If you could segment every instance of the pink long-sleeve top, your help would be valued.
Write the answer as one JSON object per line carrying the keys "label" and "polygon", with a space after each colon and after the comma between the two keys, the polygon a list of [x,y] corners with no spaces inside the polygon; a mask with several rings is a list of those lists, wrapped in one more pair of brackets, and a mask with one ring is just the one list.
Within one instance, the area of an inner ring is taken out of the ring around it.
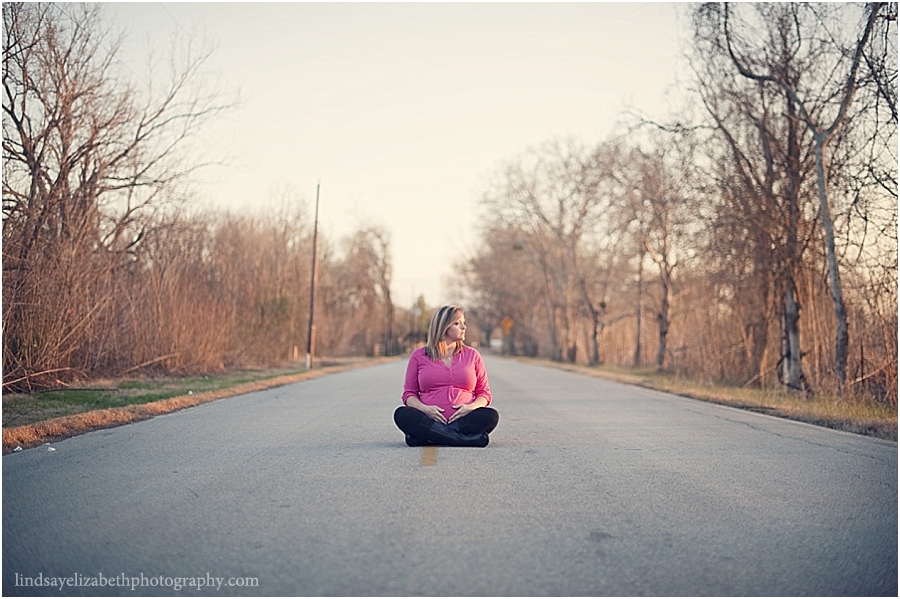
{"label": "pink long-sleeve top", "polygon": [[490,405],[492,398],[483,361],[478,351],[464,345],[462,351],[454,355],[450,368],[442,360],[432,361],[425,352],[425,348],[419,348],[413,351],[409,361],[405,378],[402,400],[405,406],[409,397],[415,396],[425,405],[436,405],[444,409],[443,414],[448,419],[457,409],[457,405],[470,403],[479,397],[485,397]]}

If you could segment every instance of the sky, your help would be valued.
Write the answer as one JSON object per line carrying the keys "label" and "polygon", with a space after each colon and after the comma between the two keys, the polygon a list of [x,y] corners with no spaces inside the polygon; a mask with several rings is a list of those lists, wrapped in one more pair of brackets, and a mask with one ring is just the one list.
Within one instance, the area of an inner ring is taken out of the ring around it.
{"label": "sky", "polygon": [[196,202],[233,211],[257,210],[277,197],[296,197],[312,213],[318,184],[320,188],[319,227],[333,241],[366,225],[379,225],[390,231],[394,274],[393,299],[398,306],[411,305],[421,293],[432,307],[458,298],[459,292],[448,283],[457,267],[477,249],[481,196],[501,163],[552,138],[573,137],[591,145],[611,135],[627,108],[663,119],[678,79],[683,76],[684,5],[666,3],[169,3],[110,3],[105,6],[111,24],[128,32],[120,57],[127,64],[142,65],[149,47],[163,52],[174,34],[206,38],[216,46],[206,66],[226,92],[239,94],[240,105],[208,125],[197,140],[210,152],[227,154],[225,165],[209,167],[195,180]]}

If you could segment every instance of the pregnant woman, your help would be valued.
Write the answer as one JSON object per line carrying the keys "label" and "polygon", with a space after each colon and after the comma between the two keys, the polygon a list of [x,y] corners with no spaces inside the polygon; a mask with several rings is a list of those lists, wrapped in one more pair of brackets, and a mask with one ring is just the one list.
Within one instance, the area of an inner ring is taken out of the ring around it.
{"label": "pregnant woman", "polygon": [[489,436],[499,421],[499,412],[489,407],[492,398],[482,357],[477,350],[464,345],[466,327],[463,309],[457,306],[447,305],[437,310],[432,317],[429,327],[426,346],[415,350],[410,357],[405,378],[402,400],[404,405],[396,409],[393,420],[406,435],[406,442],[408,446],[439,445],[485,447],[489,442]]}

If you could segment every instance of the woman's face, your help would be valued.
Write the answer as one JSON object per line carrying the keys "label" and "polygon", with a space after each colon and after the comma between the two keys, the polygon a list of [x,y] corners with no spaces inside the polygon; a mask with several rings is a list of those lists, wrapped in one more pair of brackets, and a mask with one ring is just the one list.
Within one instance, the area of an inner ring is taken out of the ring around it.
{"label": "woman's face", "polygon": [[464,315],[460,315],[448,328],[444,336],[444,341],[449,344],[459,341],[464,341],[466,328]]}

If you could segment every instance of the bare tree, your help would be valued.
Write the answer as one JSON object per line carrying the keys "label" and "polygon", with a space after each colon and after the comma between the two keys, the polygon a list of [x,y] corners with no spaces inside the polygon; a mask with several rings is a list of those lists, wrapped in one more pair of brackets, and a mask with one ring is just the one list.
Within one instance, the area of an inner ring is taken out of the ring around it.
{"label": "bare tree", "polygon": [[[803,130],[790,99],[779,89],[770,89],[761,82],[743,79],[731,69],[731,58],[721,37],[722,16],[716,5],[704,5],[695,16],[695,39],[698,45],[694,62],[701,99],[712,119],[723,147],[716,162],[721,196],[730,208],[716,217],[727,221],[716,225],[727,231],[733,214],[740,217],[739,228],[754,232],[745,240],[732,248],[724,247],[726,255],[735,248],[751,249],[756,253],[745,258],[758,266],[757,277],[765,281],[765,271],[773,267],[781,301],[781,379],[788,388],[799,390],[805,383],[801,349],[800,306],[796,282],[812,232],[808,225],[811,167],[809,155],[803,152]],[[791,70],[793,21],[773,5],[762,20],[770,28],[770,61],[780,60],[781,70]],[[753,339],[762,340],[763,336],[756,334]]]}
{"label": "bare tree", "polygon": [[3,5],[3,276],[4,376],[31,382],[38,373],[75,373],[112,357],[100,334],[85,335],[92,323],[112,322],[101,315],[111,306],[119,279],[114,273],[128,264],[153,223],[157,209],[173,199],[172,186],[199,165],[183,160],[179,150],[208,119],[226,107],[197,83],[208,51],[187,56],[183,68],[173,71],[164,89],[142,93],[117,73],[117,43],[103,23],[101,5],[74,5],[7,3]]}
{"label": "bare tree", "polygon": [[[305,341],[311,228],[298,199],[289,197],[263,214],[190,213],[182,191],[200,162],[187,148],[201,126],[231,104],[206,83],[203,67],[209,48],[173,55],[172,72],[162,72],[158,62],[144,81],[121,69],[117,41],[103,23],[101,4],[72,5],[7,3],[3,5],[3,371],[5,388],[30,388],[66,384],[78,378],[145,372],[196,373],[230,368],[272,366],[288,361]],[[385,343],[391,338],[390,251],[387,232],[373,229],[359,232],[359,252],[339,255],[325,237],[322,244],[323,295],[319,334],[322,349],[338,354],[366,350],[371,321],[385,321]]]}
{"label": "bare tree", "polygon": [[359,230],[349,240],[348,260],[359,281],[365,281],[367,286],[376,291],[381,301],[383,317],[381,341],[385,355],[393,355],[396,350],[394,336],[394,307],[391,296],[392,268],[390,249],[390,235],[383,227],[371,226]]}
{"label": "bare tree", "polygon": [[[544,286],[545,277],[533,258],[531,247],[524,241],[528,232],[488,222],[481,235],[482,242],[475,255],[459,266],[458,271],[462,274],[459,286],[468,290],[467,306],[488,338],[493,329],[502,328],[504,319],[508,319],[509,330],[504,332],[504,352],[509,354],[524,353],[533,356],[545,337],[551,340],[551,329],[547,321],[545,303],[534,300],[546,294]],[[550,356],[556,356],[556,346],[551,343]]]}
{"label": "bare tree", "polygon": [[628,182],[630,188],[624,206],[624,215],[630,227],[641,262],[646,253],[657,266],[659,286],[659,308],[657,312],[658,336],[657,353],[655,363],[657,370],[664,370],[670,322],[670,300],[672,292],[673,274],[677,265],[676,252],[680,237],[684,234],[689,207],[685,194],[687,183],[683,180],[688,171],[677,168],[673,157],[679,153],[675,149],[658,138],[658,144],[651,154],[635,149],[629,155],[628,172],[622,175]]}
{"label": "bare tree", "polygon": [[[819,209],[824,232],[829,281],[836,321],[835,369],[841,386],[846,383],[848,335],[847,315],[837,258],[831,205],[829,201],[826,147],[844,121],[858,84],[859,68],[876,21],[886,3],[869,3],[864,21],[855,43],[849,46],[843,45],[837,27],[830,29],[826,26],[825,9],[822,5],[807,5],[787,4],[778,9],[765,8],[760,16],[766,24],[790,21],[793,26],[788,28],[769,29],[762,39],[750,39],[735,34],[735,27],[750,30],[749,26],[736,21],[728,4],[724,4],[722,26],[725,45],[735,67],[742,76],[761,83],[777,86],[788,96],[790,109],[796,111],[813,136]],[[824,63],[827,75],[818,83],[811,77],[801,79],[804,64],[819,69]],[[783,47],[789,43],[792,54],[788,65],[782,56],[773,61],[770,52],[773,47]],[[785,30],[793,34],[785,41]]]}
{"label": "bare tree", "polygon": [[581,307],[588,311],[592,322],[592,362],[598,361],[597,339],[602,315],[602,300],[592,297],[593,291],[587,277],[590,261],[584,259],[584,244],[603,220],[603,209],[611,200],[610,194],[603,191],[604,183],[610,180],[608,173],[611,151],[605,148],[587,150],[573,140],[554,140],[510,163],[501,175],[497,190],[486,197],[490,222],[497,223],[496,229],[518,230],[521,235],[520,244],[527,249],[544,281],[542,294],[549,323],[553,358],[575,361],[577,352],[575,320]]}

